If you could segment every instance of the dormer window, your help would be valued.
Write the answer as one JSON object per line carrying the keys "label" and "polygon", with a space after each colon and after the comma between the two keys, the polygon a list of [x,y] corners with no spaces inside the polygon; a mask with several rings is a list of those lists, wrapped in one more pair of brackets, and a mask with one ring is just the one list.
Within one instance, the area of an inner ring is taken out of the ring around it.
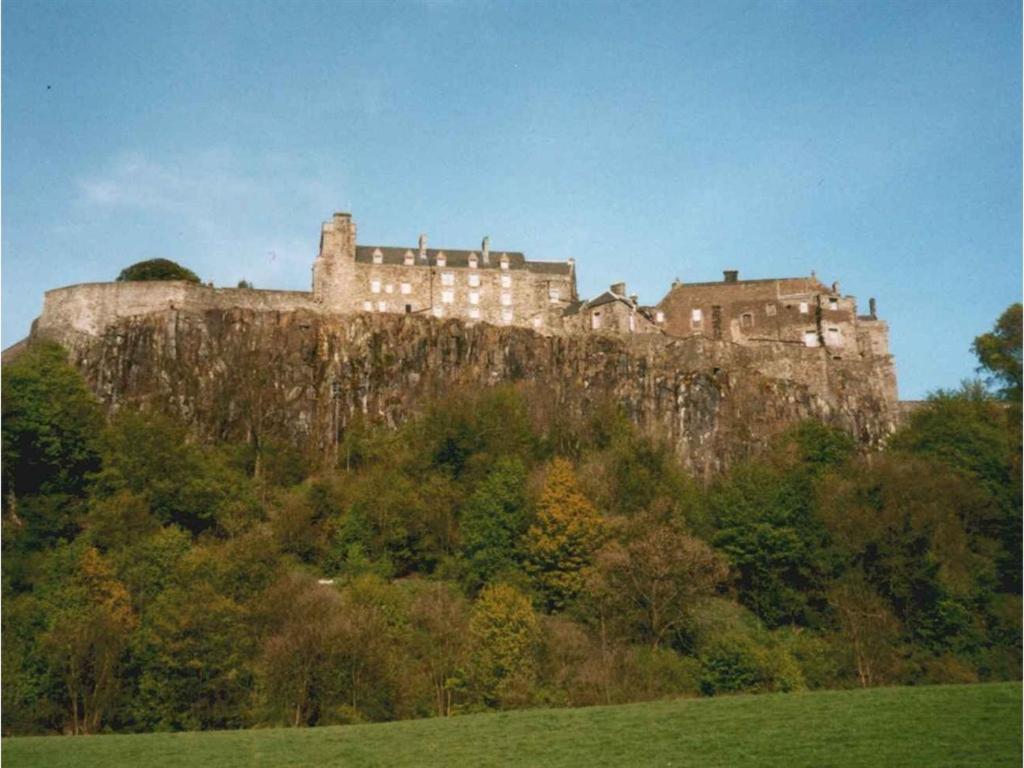
{"label": "dormer window", "polygon": [[372,256],[372,260],[374,264],[382,264],[383,260],[383,255],[380,249],[378,248],[374,250]]}
{"label": "dormer window", "polygon": [[437,266],[442,267],[446,266],[446,256],[443,252],[439,252],[436,257],[436,262]]}
{"label": "dormer window", "polygon": [[833,311],[837,311],[839,308],[838,298],[833,297],[829,299],[829,310]]}
{"label": "dormer window", "polygon": [[502,254],[500,260],[500,268],[503,270],[509,270],[509,260],[507,254]]}
{"label": "dormer window", "polygon": [[408,266],[414,264],[414,253],[410,250],[406,250],[403,261],[404,265]]}
{"label": "dormer window", "polygon": [[478,258],[476,253],[471,253],[468,260],[468,264],[471,269],[476,269],[478,266]]}

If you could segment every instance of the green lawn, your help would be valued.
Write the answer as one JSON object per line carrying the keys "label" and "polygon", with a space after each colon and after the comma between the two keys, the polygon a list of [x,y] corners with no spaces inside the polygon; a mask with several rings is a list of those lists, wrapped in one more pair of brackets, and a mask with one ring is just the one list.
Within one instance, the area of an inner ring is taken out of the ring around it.
{"label": "green lawn", "polygon": [[737,766],[944,766],[1012,766],[1021,764],[1021,684],[1004,683],[726,697],[578,709],[538,710],[359,726],[89,737],[28,737],[3,740],[2,755],[5,768],[31,766],[91,768],[122,766],[227,768],[237,766]]}

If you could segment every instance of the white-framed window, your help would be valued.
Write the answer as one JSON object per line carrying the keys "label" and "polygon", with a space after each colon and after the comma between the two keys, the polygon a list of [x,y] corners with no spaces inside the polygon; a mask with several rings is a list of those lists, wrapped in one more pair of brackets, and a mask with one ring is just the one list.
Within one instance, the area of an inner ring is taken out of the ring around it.
{"label": "white-framed window", "polygon": [[414,264],[414,253],[410,250],[406,250],[403,261],[404,265],[408,266]]}
{"label": "white-framed window", "polygon": [[816,331],[812,330],[806,330],[804,333],[804,343],[806,347],[818,347],[818,339]]}
{"label": "white-framed window", "polygon": [[809,306],[807,302],[799,302],[799,310],[800,314],[809,314]]}
{"label": "white-framed window", "polygon": [[480,294],[476,292],[469,292],[469,303],[472,305],[478,305],[480,298]]}
{"label": "white-framed window", "polygon": [[656,322],[659,323],[663,323],[665,318],[664,313],[663,311],[657,311],[655,316],[656,318]]}
{"label": "white-framed window", "polygon": [[476,269],[478,266],[478,256],[474,253],[470,255],[468,261],[469,267],[472,269]]}
{"label": "white-framed window", "polygon": [[381,264],[383,260],[383,255],[380,249],[375,249],[372,255],[372,260],[374,264]]}
{"label": "white-framed window", "polygon": [[446,266],[446,255],[442,252],[437,254],[436,261],[437,266],[442,267]]}
{"label": "white-framed window", "polygon": [[452,304],[454,301],[454,292],[450,290],[442,291],[442,303],[447,304]]}
{"label": "white-framed window", "polygon": [[407,282],[400,283],[400,293],[403,295],[407,295],[411,294],[412,290],[411,284]]}
{"label": "white-framed window", "polygon": [[696,328],[700,327],[702,323],[703,315],[702,310],[698,308],[699,309],[691,309],[691,323],[692,327]]}
{"label": "white-framed window", "polygon": [[512,309],[506,308],[501,310],[501,317],[503,322],[508,323],[512,322],[514,315]]}
{"label": "white-framed window", "polygon": [[471,319],[479,319],[481,315],[479,307],[471,307],[468,314]]}
{"label": "white-framed window", "polygon": [[506,288],[511,288],[512,283],[511,275],[502,274],[500,278],[501,287]]}
{"label": "white-framed window", "polygon": [[373,280],[370,285],[371,293],[381,293],[381,282],[378,280]]}
{"label": "white-framed window", "polygon": [[363,302],[363,310],[370,313],[373,309],[373,303],[368,300]]}
{"label": "white-framed window", "polygon": [[838,299],[833,297],[829,299],[829,309],[836,312],[839,308]]}
{"label": "white-framed window", "polygon": [[385,284],[384,288],[384,292],[388,294],[389,294],[393,293],[394,289],[394,288],[393,284],[388,283],[390,284]]}
{"label": "white-framed window", "polygon": [[455,277],[453,273],[446,273],[441,274],[441,281],[443,286],[453,286],[455,281]]}
{"label": "white-framed window", "polygon": [[559,302],[561,293],[559,287],[549,287],[549,302]]}
{"label": "white-framed window", "polygon": [[502,306],[509,307],[512,305],[512,297],[510,293],[502,293],[501,298],[501,302]]}
{"label": "white-framed window", "polygon": [[378,301],[377,308],[379,312],[387,312],[387,301]]}
{"label": "white-framed window", "polygon": [[444,316],[444,308],[440,306],[435,306],[432,310],[433,316],[439,318]]}
{"label": "white-framed window", "polygon": [[635,316],[632,314],[630,314],[629,319],[629,332],[635,332]]}
{"label": "white-framed window", "polygon": [[468,285],[471,287],[480,287],[480,274],[469,274],[468,277]]}
{"label": "white-framed window", "polygon": [[826,338],[827,345],[833,347],[843,347],[843,340],[841,332],[839,328],[828,328]]}
{"label": "white-framed window", "polygon": [[765,312],[767,316],[775,316],[777,312],[776,304],[766,304],[765,308]]}
{"label": "white-framed window", "polygon": [[592,330],[597,330],[601,328],[602,320],[600,311],[595,311],[591,316],[591,324]]}
{"label": "white-framed window", "polygon": [[507,255],[502,254],[500,261],[500,268],[503,270],[509,270],[509,260]]}

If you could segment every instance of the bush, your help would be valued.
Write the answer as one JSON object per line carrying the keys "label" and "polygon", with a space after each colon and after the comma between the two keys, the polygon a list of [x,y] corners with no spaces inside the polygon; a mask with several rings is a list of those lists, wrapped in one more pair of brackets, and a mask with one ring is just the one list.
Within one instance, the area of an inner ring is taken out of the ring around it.
{"label": "bush", "polygon": [[170,260],[159,258],[138,262],[122,270],[116,281],[174,281],[179,280],[194,283],[200,283],[199,277],[190,270]]}

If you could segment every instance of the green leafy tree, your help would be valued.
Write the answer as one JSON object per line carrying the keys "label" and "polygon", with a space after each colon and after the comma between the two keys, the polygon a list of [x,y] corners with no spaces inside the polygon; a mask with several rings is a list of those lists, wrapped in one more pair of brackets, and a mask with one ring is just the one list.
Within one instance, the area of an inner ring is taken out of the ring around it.
{"label": "green leafy tree", "polygon": [[979,370],[988,373],[991,383],[999,385],[999,395],[1005,399],[1020,403],[1022,398],[1022,312],[1024,308],[1020,302],[1008,307],[998,318],[992,331],[976,337],[972,345],[972,351],[977,355],[980,365]]}
{"label": "green leafy tree", "polygon": [[532,695],[537,673],[537,659],[541,638],[540,626],[528,598],[513,587],[502,583],[485,587],[474,604],[469,624],[469,638],[471,647],[470,674],[473,691],[485,705],[492,707],[512,706],[526,703]]}
{"label": "green leafy tree", "polygon": [[468,561],[470,586],[474,589],[515,568],[522,560],[520,544],[529,522],[527,513],[525,492],[526,472],[519,459],[501,459],[468,500],[461,517],[462,556]]}
{"label": "green leafy tree", "polygon": [[117,277],[117,281],[185,281],[193,283],[201,282],[197,275],[190,270],[168,259],[158,258],[138,262],[124,269]]}
{"label": "green leafy tree", "polygon": [[557,610],[562,608],[579,594],[583,587],[585,578],[584,569],[589,566],[603,536],[603,522],[600,514],[581,491],[571,464],[564,459],[556,458],[550,465],[546,482],[538,504],[536,521],[527,532],[528,569],[548,608]]}

